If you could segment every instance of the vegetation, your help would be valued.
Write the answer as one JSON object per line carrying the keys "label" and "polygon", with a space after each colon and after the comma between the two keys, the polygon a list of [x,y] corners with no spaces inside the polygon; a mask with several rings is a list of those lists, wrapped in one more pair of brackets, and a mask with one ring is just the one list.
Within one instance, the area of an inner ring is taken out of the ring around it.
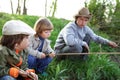
{"label": "vegetation", "polygon": [[[55,57],[54,59],[50,64],[46,71],[49,73],[49,76],[46,77],[39,74],[39,80],[120,80],[120,64],[117,63],[111,60],[111,56],[106,54],[107,55],[90,54],[92,55],[89,55],[87,60],[81,60],[75,59],[77,60],[73,60],[65,59],[67,60],[58,61]],[[7,21],[13,19],[19,19],[25,22],[31,26],[33,28],[35,21],[40,17],[36,16],[18,15],[12,15],[4,13],[0,13],[0,32],[1,32],[3,24]],[[64,19],[60,19],[48,17],[52,22],[54,26],[54,31],[53,29],[52,36],[51,35],[50,39],[52,42],[52,47],[54,46],[55,42],[56,39],[59,32],[69,21]],[[102,51],[102,52],[107,51],[107,52],[116,51],[115,49],[111,49],[110,47],[103,45],[98,45],[97,43],[93,43],[92,41],[90,48],[91,52],[95,52]],[[96,33],[104,37],[111,38],[107,36],[109,35],[107,34],[103,34],[102,32],[98,32],[96,28],[93,28]],[[1,36],[3,34],[1,33],[0,33]],[[113,54],[112,56],[114,56]]]}
{"label": "vegetation", "polygon": [[91,19],[90,23],[92,26],[96,26],[98,30],[102,31],[103,32],[108,34],[112,40],[113,40],[120,44],[120,36],[119,38],[120,30],[120,18],[119,20],[120,15],[119,10],[120,12],[119,7],[120,9],[120,0],[89,0],[91,1],[87,4],[86,2],[86,6],[90,9],[90,11],[93,15],[92,19]]}

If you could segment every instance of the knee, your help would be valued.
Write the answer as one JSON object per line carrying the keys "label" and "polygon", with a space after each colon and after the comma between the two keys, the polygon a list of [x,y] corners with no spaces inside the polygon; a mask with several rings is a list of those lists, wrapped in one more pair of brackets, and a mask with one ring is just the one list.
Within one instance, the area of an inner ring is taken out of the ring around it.
{"label": "knee", "polygon": [[49,64],[52,60],[53,59],[49,57],[47,58],[46,59],[46,63],[48,63]]}
{"label": "knee", "polygon": [[91,39],[92,38],[88,35],[86,35],[83,41],[85,41],[89,46]]}
{"label": "knee", "polygon": [[34,65],[36,62],[36,58],[34,56],[30,55],[28,57],[28,62],[27,60],[28,64],[29,65]]}
{"label": "knee", "polygon": [[82,48],[83,49],[81,45],[79,44],[75,44],[77,45],[72,46],[72,49],[76,52],[82,52]]}

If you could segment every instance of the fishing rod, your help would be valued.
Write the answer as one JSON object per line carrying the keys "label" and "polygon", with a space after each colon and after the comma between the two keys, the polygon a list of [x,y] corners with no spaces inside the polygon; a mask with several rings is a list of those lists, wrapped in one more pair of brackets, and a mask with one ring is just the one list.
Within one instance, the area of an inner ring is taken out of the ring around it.
{"label": "fishing rod", "polygon": [[[12,66],[19,70],[23,72],[27,72],[23,70],[13,64],[11,64]],[[33,80],[34,80],[33,75],[32,77],[29,73],[27,76]]]}
{"label": "fishing rod", "polygon": [[[69,56],[74,55],[72,56],[77,55],[82,55],[95,54],[120,54],[120,52],[90,52],[86,53],[57,53],[54,55],[59,56]],[[49,57],[49,54],[46,54],[47,57]]]}
{"label": "fishing rod", "polygon": [[[86,52],[84,53],[57,53],[54,55],[59,56],[67,56],[74,55],[72,56],[77,55],[82,55],[95,54],[120,54],[120,52],[90,52],[85,48],[83,48],[83,52]],[[49,54],[45,54],[47,58],[48,56],[49,58]],[[119,44],[117,47],[118,48],[120,48]]]}

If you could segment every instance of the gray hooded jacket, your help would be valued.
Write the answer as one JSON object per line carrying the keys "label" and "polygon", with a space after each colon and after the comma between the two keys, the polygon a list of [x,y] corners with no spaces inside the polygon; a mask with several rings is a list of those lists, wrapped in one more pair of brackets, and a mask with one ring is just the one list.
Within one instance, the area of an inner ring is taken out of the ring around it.
{"label": "gray hooded jacket", "polygon": [[81,45],[82,46],[86,45],[87,43],[84,41],[83,40],[87,34],[88,35],[89,35],[93,41],[98,42],[96,43],[107,44],[109,40],[97,35],[92,31],[94,30],[92,30],[87,26],[82,27],[82,28],[78,26],[77,26],[75,22],[71,22],[69,23],[62,29],[57,38],[55,46],[54,47],[56,51],[56,49],[59,50],[66,46],[73,46],[77,44]]}

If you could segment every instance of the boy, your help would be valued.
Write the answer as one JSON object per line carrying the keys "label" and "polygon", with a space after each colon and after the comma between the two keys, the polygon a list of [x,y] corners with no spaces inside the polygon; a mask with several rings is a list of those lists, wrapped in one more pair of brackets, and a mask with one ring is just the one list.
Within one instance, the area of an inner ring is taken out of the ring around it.
{"label": "boy", "polygon": [[29,35],[34,33],[34,29],[33,31],[28,25],[23,22],[19,20],[11,20],[7,22],[6,22],[3,27],[2,31],[2,35],[3,35],[1,39],[0,56],[0,80],[23,80],[29,78],[30,76],[31,75],[34,80],[38,80],[37,77],[38,76],[34,73],[34,70],[30,69],[27,68],[27,55],[28,53],[26,49],[29,43],[28,41],[28,37]]}
{"label": "boy", "polygon": [[[89,52],[89,46],[90,40],[92,40],[96,42],[101,44],[105,44],[110,46],[114,48],[118,47],[118,45],[114,42],[104,38],[95,34],[92,29],[88,26],[87,25],[87,24],[92,16],[90,12],[89,13],[89,9],[84,7],[85,8],[80,9],[76,15],[74,16],[75,20],[76,21],[73,21],[67,24],[60,32],[57,38],[54,48],[55,48],[55,52],[59,54],[62,53],[74,53]],[[69,56],[70,58],[74,60],[74,59],[78,58],[79,60],[81,56],[77,56],[73,57],[74,56]],[[85,54],[84,56],[83,54],[82,59],[86,60],[87,56]],[[57,57],[59,58],[64,59],[64,57]]]}
{"label": "boy", "polygon": [[[36,34],[30,37],[30,46],[28,48],[30,56],[29,54],[28,59],[29,68],[33,68],[37,71],[35,72],[42,74],[43,76],[47,76],[48,74],[44,71],[45,69],[52,60],[52,59],[55,55],[55,54],[50,45],[50,41],[46,38],[49,38],[52,30],[53,28],[53,26],[49,19],[45,18],[40,18],[40,20],[39,18],[35,24],[34,28],[36,32]],[[49,54],[49,57],[46,56],[46,54]]]}

